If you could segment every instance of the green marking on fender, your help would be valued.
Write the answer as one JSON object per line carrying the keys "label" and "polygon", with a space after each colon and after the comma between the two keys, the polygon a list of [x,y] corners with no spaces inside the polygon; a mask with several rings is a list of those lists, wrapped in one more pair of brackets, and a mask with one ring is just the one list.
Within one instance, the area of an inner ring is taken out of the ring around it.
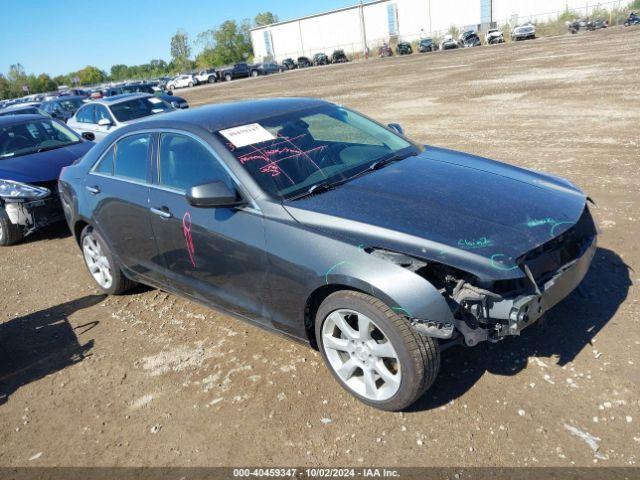
{"label": "green marking on fender", "polygon": [[490,259],[491,266],[496,269],[504,271],[511,271],[517,269],[518,267],[517,265],[512,267],[507,267],[503,265],[496,263],[496,259],[499,257],[503,257],[506,255],[498,253],[491,256]]}
{"label": "green marking on fender", "polygon": [[343,261],[334,265],[330,268],[329,268],[325,274],[325,284],[329,285],[328,284],[328,275],[335,269],[341,265],[348,263],[349,262]]}
{"label": "green marking on fender", "polygon": [[413,318],[413,316],[410,312],[403,308],[399,307],[392,307],[392,310],[397,312],[406,314],[409,317]]}

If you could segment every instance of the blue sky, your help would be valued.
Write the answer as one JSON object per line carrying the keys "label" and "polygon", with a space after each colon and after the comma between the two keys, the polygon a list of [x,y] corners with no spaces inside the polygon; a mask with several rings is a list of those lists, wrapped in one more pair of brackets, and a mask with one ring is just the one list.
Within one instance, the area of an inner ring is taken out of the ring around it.
{"label": "blue sky", "polygon": [[2,0],[2,24],[0,28],[0,72],[6,73],[12,63],[20,62],[28,73],[49,73],[53,76],[77,70],[87,65],[94,65],[106,70],[115,63],[124,63],[129,65],[145,63],[154,58],[170,59],[170,38],[179,27],[185,29],[193,40],[199,32],[215,27],[227,19],[253,18],[257,12],[271,11],[284,20],[354,4],[357,0],[324,0],[320,1],[288,0],[269,1],[263,0],[94,0]]}

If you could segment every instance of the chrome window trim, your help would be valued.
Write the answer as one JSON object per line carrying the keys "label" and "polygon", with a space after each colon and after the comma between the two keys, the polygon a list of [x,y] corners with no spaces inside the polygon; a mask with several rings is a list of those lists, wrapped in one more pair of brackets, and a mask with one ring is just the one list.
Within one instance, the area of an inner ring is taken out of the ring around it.
{"label": "chrome window trim", "polygon": [[157,138],[155,151],[152,156],[152,167],[154,163],[156,167],[156,175],[153,181],[158,182],[158,178],[159,170],[157,169],[159,161],[161,135],[164,133],[173,133],[189,137],[203,145],[206,150],[219,162],[235,184],[241,193],[249,202],[248,206],[239,208],[239,210],[262,215],[262,211],[251,195],[249,195],[235,174],[213,149],[210,145],[191,132],[172,128],[157,128],[142,129],[126,133],[114,140],[102,153],[94,163],[87,174],[113,179],[128,183],[155,189],[181,195],[185,195],[186,191],[165,186],[155,183],[141,182],[131,179],[114,175],[108,175],[96,172],[97,165],[101,162],[103,158],[116,142],[133,135],[148,134],[152,135],[157,134]]}
{"label": "chrome window trim", "polygon": [[[109,175],[101,173],[95,171],[97,167],[101,162],[104,157],[113,147],[117,142],[130,136],[148,134],[152,136],[156,132],[151,129],[147,129],[143,130],[130,132],[119,137],[112,142],[102,153],[94,163],[88,173],[89,175],[93,175],[105,178],[109,178],[124,181],[128,183],[150,187],[153,186],[151,183],[143,182],[125,177],[115,175]],[[152,146],[153,139],[152,137],[150,144]]]}

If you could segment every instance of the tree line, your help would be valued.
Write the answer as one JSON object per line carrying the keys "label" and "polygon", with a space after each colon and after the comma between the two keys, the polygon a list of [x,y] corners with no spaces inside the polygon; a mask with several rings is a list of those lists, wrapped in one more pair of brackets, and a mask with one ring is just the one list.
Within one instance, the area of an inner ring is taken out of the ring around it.
{"label": "tree line", "polygon": [[[278,17],[270,12],[263,12],[256,15],[252,23],[248,18],[240,22],[233,20],[227,20],[214,29],[207,30],[196,35],[193,41],[185,30],[179,29],[172,37],[170,41],[171,58],[168,62],[162,59],[154,59],[144,64],[131,66],[123,64],[112,65],[108,73],[95,66],[89,65],[80,70],[53,77],[46,73],[37,74],[31,73],[27,74],[20,63],[12,64],[6,74],[0,73],[0,99],[15,98],[30,94],[54,91],[61,85],[74,86],[94,85],[107,81],[116,81],[151,78],[174,75],[182,72],[222,66],[242,61],[252,61],[253,54],[249,30],[254,26],[266,25],[278,22]],[[194,58],[194,51],[198,51]]]}

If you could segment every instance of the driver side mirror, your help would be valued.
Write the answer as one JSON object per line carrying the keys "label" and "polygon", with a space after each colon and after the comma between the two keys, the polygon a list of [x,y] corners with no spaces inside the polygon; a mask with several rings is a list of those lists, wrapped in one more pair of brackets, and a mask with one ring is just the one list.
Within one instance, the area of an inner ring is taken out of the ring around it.
{"label": "driver side mirror", "polygon": [[98,125],[101,126],[108,127],[112,126],[113,122],[109,119],[105,118],[103,118],[98,121]]}
{"label": "driver side mirror", "polygon": [[404,130],[400,124],[396,123],[392,123],[388,124],[388,128],[389,128],[397,133],[401,135],[404,135]]}
{"label": "driver side mirror", "polygon": [[88,141],[93,141],[95,140],[95,136],[94,133],[90,132],[84,132],[81,134],[82,138],[83,138]]}
{"label": "driver side mirror", "polygon": [[229,208],[234,207],[239,207],[248,204],[235,189],[230,189],[223,181],[214,181],[212,182],[193,186],[189,188],[186,194],[187,201],[194,207],[208,208],[223,207]]}

